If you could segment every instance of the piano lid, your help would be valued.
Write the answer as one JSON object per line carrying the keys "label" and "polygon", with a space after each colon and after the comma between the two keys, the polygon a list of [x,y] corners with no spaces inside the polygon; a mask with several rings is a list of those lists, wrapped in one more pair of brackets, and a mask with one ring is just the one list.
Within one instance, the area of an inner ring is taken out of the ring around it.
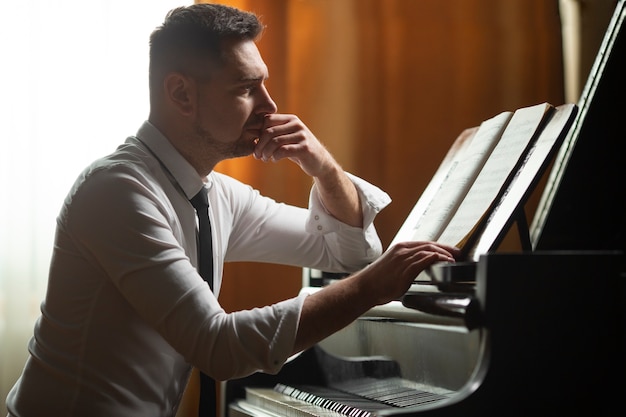
{"label": "piano lid", "polygon": [[531,239],[534,250],[562,249],[567,250],[594,250],[611,249],[626,250],[626,76],[626,36],[624,26],[626,11],[625,1],[619,1],[616,8],[578,104],[579,112],[556,159],[530,229]]}

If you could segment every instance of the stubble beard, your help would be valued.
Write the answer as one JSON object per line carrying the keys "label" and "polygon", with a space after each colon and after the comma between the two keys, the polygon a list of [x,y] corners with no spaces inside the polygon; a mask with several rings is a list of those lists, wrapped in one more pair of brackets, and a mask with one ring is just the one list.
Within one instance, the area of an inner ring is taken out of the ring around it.
{"label": "stubble beard", "polygon": [[255,138],[248,138],[244,135],[241,135],[235,142],[222,142],[214,138],[206,129],[202,127],[200,123],[196,122],[193,127],[195,134],[202,146],[202,154],[209,155],[213,158],[217,157],[220,161],[223,160],[248,156],[252,154],[256,145],[256,141]]}

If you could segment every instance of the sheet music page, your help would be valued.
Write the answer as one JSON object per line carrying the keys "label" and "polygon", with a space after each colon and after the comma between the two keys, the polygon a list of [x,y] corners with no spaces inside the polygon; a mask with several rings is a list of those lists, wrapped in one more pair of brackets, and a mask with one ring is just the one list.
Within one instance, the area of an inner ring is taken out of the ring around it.
{"label": "sheet music page", "polygon": [[504,112],[483,122],[478,129],[469,143],[461,152],[457,152],[448,165],[447,172],[440,179],[438,186],[429,198],[428,202],[413,227],[409,240],[437,240],[463,199],[483,165],[496,145],[513,114],[512,112]]}
{"label": "sheet music page", "polygon": [[549,155],[553,155],[561,144],[577,111],[577,106],[573,104],[566,104],[556,108],[547,124],[525,157],[524,163],[507,189],[505,194],[489,219],[486,227],[477,243],[468,254],[469,259],[477,260],[478,256],[492,249],[493,245],[502,231],[509,222],[522,201],[531,191],[532,184],[536,181],[550,161]]}
{"label": "sheet music page", "polygon": [[390,247],[397,243],[412,240],[415,226],[421,217],[444,180],[447,176],[451,166],[457,154],[461,154],[469,145],[477,132],[479,127],[473,127],[464,130],[455,140],[445,156],[431,180],[420,196],[417,202],[413,207],[411,211],[391,242]]}
{"label": "sheet music page", "polygon": [[490,207],[507,182],[513,170],[523,158],[526,150],[534,137],[542,121],[552,107],[548,102],[538,105],[522,108],[515,111],[500,140],[487,160],[454,215],[441,235],[437,240],[441,243],[462,247],[481,220],[488,212]]}

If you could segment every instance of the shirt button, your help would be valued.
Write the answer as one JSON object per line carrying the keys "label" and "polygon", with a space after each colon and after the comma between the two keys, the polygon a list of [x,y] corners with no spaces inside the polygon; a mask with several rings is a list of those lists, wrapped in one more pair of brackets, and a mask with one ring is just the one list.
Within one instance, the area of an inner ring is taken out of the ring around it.
{"label": "shirt button", "polygon": [[317,228],[318,231],[320,231],[324,228],[320,225],[318,225]]}
{"label": "shirt button", "polygon": [[319,215],[315,215],[314,218],[316,221],[319,220]]}

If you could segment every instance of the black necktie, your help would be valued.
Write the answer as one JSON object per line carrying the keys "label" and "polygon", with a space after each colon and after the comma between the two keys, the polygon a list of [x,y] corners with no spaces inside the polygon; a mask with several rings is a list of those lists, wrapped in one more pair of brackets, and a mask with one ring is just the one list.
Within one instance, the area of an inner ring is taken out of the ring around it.
{"label": "black necktie", "polygon": [[204,187],[190,200],[196,211],[198,217],[199,225],[198,254],[199,272],[203,279],[208,282],[209,286],[213,291],[213,270],[212,247],[211,226],[208,213],[208,198],[207,191]]}
{"label": "black necktie", "polygon": [[[198,246],[198,253],[199,273],[207,283],[213,291],[213,268],[212,247],[211,226],[208,213],[208,198],[207,191],[204,187],[190,200],[196,211],[199,223]],[[216,414],[216,389],[214,380],[200,371],[200,384],[199,417],[214,417]]]}

